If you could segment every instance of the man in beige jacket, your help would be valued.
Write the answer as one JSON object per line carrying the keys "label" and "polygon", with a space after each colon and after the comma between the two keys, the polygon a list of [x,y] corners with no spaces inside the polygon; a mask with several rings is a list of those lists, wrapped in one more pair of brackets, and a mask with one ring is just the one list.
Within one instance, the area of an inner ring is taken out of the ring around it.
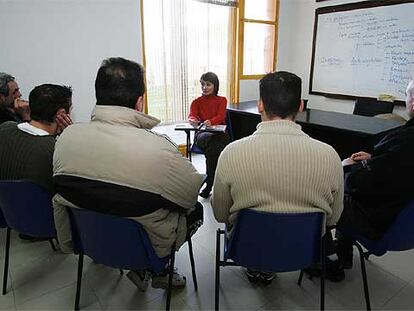
{"label": "man in beige jacket", "polygon": [[[97,74],[95,85],[97,103],[90,123],[73,125],[65,130],[56,143],[53,163],[54,179],[58,194],[54,197],[55,219],[59,239],[63,248],[70,251],[71,241],[70,227],[65,207],[75,207],[89,209],[104,213],[131,218],[142,224],[147,233],[158,256],[163,257],[168,255],[174,242],[179,246],[183,244],[188,228],[194,225],[187,222],[187,217],[195,208],[202,179],[190,162],[179,153],[177,146],[166,137],[152,132],[152,128],[159,123],[158,119],[143,113],[144,71],[140,64],[121,58],[111,58],[104,61]],[[148,286],[148,274],[140,270],[127,274],[142,291]],[[157,275],[152,278],[152,287],[167,288],[167,276]],[[185,278],[176,273],[172,285],[185,286]]]}
{"label": "man in beige jacket", "polygon": [[[260,98],[258,102],[258,110],[261,115],[262,121],[257,127],[256,131],[250,136],[232,143],[226,147],[220,156],[216,173],[211,204],[217,221],[225,223],[231,226],[234,222],[238,211],[247,208],[252,208],[259,211],[279,213],[292,213],[321,211],[325,213],[327,225],[335,224],[340,217],[343,207],[343,171],[339,156],[331,146],[311,138],[301,130],[300,126],[294,122],[296,115],[304,107],[301,98],[301,79],[292,73],[282,71],[268,74],[260,80]],[[250,272],[249,279],[261,278],[265,283],[273,279],[273,274],[257,273]]]}

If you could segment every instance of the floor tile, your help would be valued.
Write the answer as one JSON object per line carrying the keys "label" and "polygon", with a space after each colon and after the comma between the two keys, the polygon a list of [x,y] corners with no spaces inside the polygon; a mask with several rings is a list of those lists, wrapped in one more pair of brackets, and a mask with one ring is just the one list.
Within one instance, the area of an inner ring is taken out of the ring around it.
{"label": "floor tile", "polygon": [[388,272],[401,279],[406,281],[410,281],[414,279],[414,271],[413,267],[412,262],[414,262],[414,249],[409,251],[395,252],[388,252],[384,255],[380,257],[373,256],[372,254],[369,258],[369,262],[373,265],[377,266],[378,268]]}
{"label": "floor tile", "polygon": [[151,301],[162,296],[164,292],[163,290],[153,289],[150,285],[146,292],[141,292],[125,275],[120,275],[119,270],[96,264],[90,264],[85,271],[86,275],[84,277],[89,283],[92,289],[98,298],[101,304],[104,309],[135,309],[137,305]]}
{"label": "floor tile", "polygon": [[414,296],[414,281],[412,281],[404,287],[389,300],[388,300],[382,308],[384,310],[413,310],[414,308],[413,298]]}
{"label": "floor tile", "polygon": [[12,284],[15,296],[16,305],[19,305],[26,301],[67,286],[74,283],[76,281],[77,269],[77,260],[76,256],[57,253],[42,260],[38,260],[29,264],[27,264],[17,268],[13,271],[11,271]]}
{"label": "floor tile", "polygon": [[[23,303],[16,306],[17,310],[73,310],[74,306],[75,297],[76,289],[76,284],[74,284],[69,286],[56,290],[29,300]],[[95,310],[93,309],[101,310],[101,307],[96,296],[94,294],[88,285],[84,283],[82,286],[80,304],[80,309],[83,310]]]}

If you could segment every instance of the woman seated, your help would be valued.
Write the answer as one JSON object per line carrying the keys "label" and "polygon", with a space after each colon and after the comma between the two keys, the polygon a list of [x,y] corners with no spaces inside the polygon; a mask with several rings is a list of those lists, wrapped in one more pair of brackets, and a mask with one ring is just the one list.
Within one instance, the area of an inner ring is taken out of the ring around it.
{"label": "woman seated", "polygon": [[[218,96],[219,82],[217,75],[211,72],[207,72],[202,75],[200,79],[202,95],[193,101],[190,108],[189,122],[194,125],[204,124],[207,127],[214,125],[225,125],[226,109],[227,102],[226,97]],[[195,134],[194,143],[204,151],[206,160],[206,170],[207,176],[206,185],[200,194],[201,197],[205,198],[209,197],[211,192],[216,168],[219,156],[221,152],[229,142],[229,136],[225,133],[215,133],[200,131]]]}

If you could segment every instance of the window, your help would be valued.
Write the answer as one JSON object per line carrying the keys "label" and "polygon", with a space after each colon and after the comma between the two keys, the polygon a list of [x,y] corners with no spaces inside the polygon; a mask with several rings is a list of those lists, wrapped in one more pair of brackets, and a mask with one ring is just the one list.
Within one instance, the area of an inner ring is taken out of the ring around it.
{"label": "window", "polygon": [[240,29],[242,33],[242,55],[241,59],[243,64],[241,76],[247,78],[250,76],[261,75],[273,71],[275,62],[276,33],[278,1],[274,0],[240,0]]}
{"label": "window", "polygon": [[277,27],[279,7],[279,0],[239,0],[238,25],[238,30],[239,34],[237,44],[237,64],[234,75],[235,87],[235,91],[233,97],[234,102],[238,102],[239,96],[239,85],[241,79],[259,79],[266,73],[271,72],[275,69],[276,61],[277,35],[278,31]]}
{"label": "window", "polygon": [[[232,36],[231,14],[234,9],[224,0],[207,1],[181,0],[141,0],[144,35],[144,51],[147,85],[147,112],[166,123],[186,120],[192,100],[201,95],[199,79],[202,74],[208,71],[216,72],[220,80],[220,87],[219,94],[228,98],[231,67],[231,61],[233,41]],[[208,4],[203,2],[224,3],[227,5]]]}

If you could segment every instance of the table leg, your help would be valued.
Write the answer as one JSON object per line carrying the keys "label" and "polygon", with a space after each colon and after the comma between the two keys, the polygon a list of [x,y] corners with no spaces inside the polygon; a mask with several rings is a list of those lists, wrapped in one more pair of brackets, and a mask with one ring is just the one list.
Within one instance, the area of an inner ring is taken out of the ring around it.
{"label": "table leg", "polygon": [[191,160],[191,155],[190,144],[191,146],[190,137],[190,131],[186,130],[188,131],[185,131],[187,136],[186,139],[186,156],[190,161],[191,162],[192,158]]}

